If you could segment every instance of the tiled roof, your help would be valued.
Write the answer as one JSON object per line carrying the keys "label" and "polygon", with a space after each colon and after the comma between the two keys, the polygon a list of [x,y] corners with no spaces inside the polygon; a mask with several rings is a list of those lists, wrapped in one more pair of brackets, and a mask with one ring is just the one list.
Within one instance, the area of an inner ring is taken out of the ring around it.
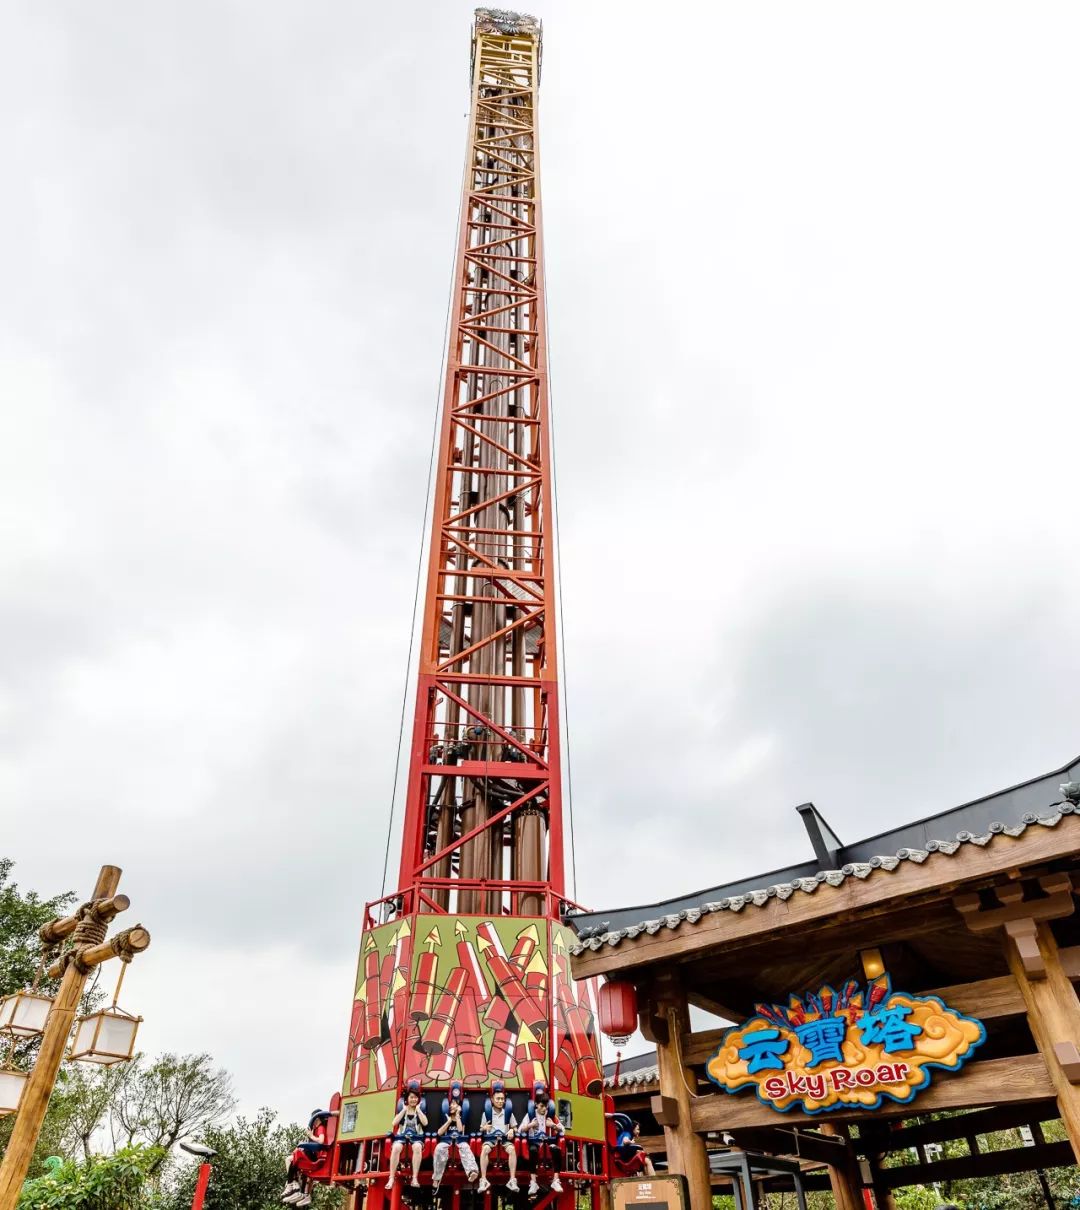
{"label": "tiled roof", "polygon": [[[570,921],[578,932],[579,940],[571,950],[575,954],[619,944],[622,940],[676,928],[684,922],[694,924],[707,914],[763,906],[773,899],[785,900],[798,893],[811,894],[822,884],[838,886],[849,878],[865,879],[878,870],[892,872],[907,862],[922,863],[932,854],[952,855],[967,845],[985,846],[998,835],[1021,836],[1031,827],[1055,827],[1065,815],[1080,814],[1080,783],[1070,782],[1060,788],[1067,800],[1053,804],[1046,815],[1025,811],[1015,825],[992,820],[984,833],[960,829],[951,840],[927,840],[923,847],[901,847],[893,853],[871,856],[868,860],[845,863],[838,869],[819,870],[803,876],[716,898],[709,897],[698,903],[671,912],[645,916],[634,923],[613,927],[599,912],[573,917]],[[625,911],[612,915],[627,915]]]}
{"label": "tiled roof", "polygon": [[657,1083],[659,1078],[658,1073],[658,1067],[655,1063],[648,1066],[632,1071],[620,1073],[617,1084],[612,1075],[606,1075],[604,1079],[604,1088],[609,1089],[630,1089]]}

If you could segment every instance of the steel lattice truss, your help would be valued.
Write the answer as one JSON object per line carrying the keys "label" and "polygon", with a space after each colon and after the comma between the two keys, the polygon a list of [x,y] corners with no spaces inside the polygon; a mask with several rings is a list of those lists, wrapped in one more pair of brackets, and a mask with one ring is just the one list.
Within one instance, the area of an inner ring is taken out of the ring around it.
{"label": "steel lattice truss", "polygon": [[414,910],[548,914],[563,890],[554,579],[551,546],[550,444],[536,118],[540,49],[539,26],[478,20],[474,42],[472,103],[465,189],[452,301],[452,324],[436,470],[433,521],[399,889]]}

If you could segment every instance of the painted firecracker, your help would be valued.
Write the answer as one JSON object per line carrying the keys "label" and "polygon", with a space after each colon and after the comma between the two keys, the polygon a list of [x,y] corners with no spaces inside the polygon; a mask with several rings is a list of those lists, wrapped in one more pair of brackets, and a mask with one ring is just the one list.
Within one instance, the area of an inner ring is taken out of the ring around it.
{"label": "painted firecracker", "polygon": [[531,1090],[538,1081],[550,1082],[555,1090],[594,1097],[600,1094],[602,1082],[592,988],[571,980],[568,947],[573,934],[562,925],[545,919],[417,916],[369,931],[362,940],[343,1091],[345,1097],[395,1089],[410,1078],[441,1086],[458,1079],[465,1087],[482,1088],[499,1079],[511,1087]]}

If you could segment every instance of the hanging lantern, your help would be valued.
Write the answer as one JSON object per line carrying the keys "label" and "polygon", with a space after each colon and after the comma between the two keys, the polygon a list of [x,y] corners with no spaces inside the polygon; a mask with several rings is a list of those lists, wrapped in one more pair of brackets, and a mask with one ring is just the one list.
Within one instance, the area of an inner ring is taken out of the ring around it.
{"label": "hanging lantern", "polygon": [[75,1032],[68,1058],[72,1060],[108,1066],[131,1060],[134,1055],[135,1038],[142,1018],[133,1015],[118,1007],[118,999],[128,961],[122,960],[112,1004],[107,1008],[80,1018],[76,1021]]}
{"label": "hanging lantern", "polygon": [[638,1027],[638,1014],[636,990],[632,982],[626,981],[613,981],[605,983],[600,989],[598,1000],[599,1022],[601,1031],[610,1038],[616,1047],[624,1047]]}
{"label": "hanging lantern", "polygon": [[81,1018],[76,1023],[75,1033],[68,1058],[72,1060],[108,1066],[127,1061],[133,1057],[136,1034],[142,1018],[132,1015],[114,1005]]}
{"label": "hanging lantern", "polygon": [[28,1072],[11,1069],[0,1069],[0,1116],[9,1115],[17,1112],[25,1086],[29,1076]]}
{"label": "hanging lantern", "polygon": [[15,1037],[24,1038],[36,1037],[43,1032],[54,999],[35,990],[25,990],[4,998],[0,1003],[0,1030]]}

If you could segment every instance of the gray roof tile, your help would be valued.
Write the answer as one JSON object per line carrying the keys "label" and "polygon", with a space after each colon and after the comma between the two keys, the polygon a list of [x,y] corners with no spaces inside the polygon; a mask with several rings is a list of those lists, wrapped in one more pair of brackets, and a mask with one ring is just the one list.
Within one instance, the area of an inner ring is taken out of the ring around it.
{"label": "gray roof tile", "polygon": [[812,894],[822,882],[839,887],[847,878],[865,879],[878,870],[893,872],[906,862],[921,864],[933,853],[951,857],[967,844],[985,846],[1001,833],[1016,838],[1032,827],[1055,827],[1065,815],[1080,814],[1080,802],[1067,800],[1053,805],[1046,816],[1026,811],[1018,824],[1010,826],[998,821],[990,822],[986,832],[977,834],[964,830],[957,832],[955,840],[930,840],[924,848],[902,847],[893,854],[874,856],[865,861],[847,863],[840,869],[818,871],[814,876],[802,877],[702,903],[614,928],[596,913],[573,916],[569,921],[579,933],[579,940],[571,949],[575,955],[619,944],[623,939],[633,939],[644,933],[654,935],[662,929],[675,929],[685,921],[695,923],[708,914],[723,911],[738,912],[749,906],[763,907],[772,897],[786,900],[797,892]]}

